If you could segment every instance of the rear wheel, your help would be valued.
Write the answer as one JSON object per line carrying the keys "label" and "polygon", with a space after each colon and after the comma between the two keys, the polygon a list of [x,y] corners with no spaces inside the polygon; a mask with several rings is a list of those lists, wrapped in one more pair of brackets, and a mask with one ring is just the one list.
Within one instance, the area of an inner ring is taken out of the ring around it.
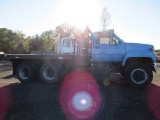
{"label": "rear wheel", "polygon": [[23,62],[17,67],[16,74],[16,75],[20,82],[21,81],[23,83],[28,83],[32,81],[34,76],[34,70],[32,66],[33,66],[31,63],[27,62]]}
{"label": "rear wheel", "polygon": [[54,65],[50,63],[47,63],[43,65],[40,70],[40,77],[42,81],[49,84],[50,83],[57,83],[58,81],[58,68]]}
{"label": "rear wheel", "polygon": [[152,70],[150,69],[148,65],[141,63],[133,63],[132,65],[128,66],[125,72],[125,77],[128,81],[130,85],[134,87],[143,88],[147,86],[152,82],[153,76]]}

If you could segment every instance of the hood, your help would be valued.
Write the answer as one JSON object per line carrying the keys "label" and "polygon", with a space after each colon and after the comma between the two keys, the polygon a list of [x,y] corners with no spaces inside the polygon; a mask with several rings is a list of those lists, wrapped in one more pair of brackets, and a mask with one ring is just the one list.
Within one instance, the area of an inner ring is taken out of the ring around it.
{"label": "hood", "polygon": [[142,50],[150,50],[151,52],[151,48],[153,51],[154,47],[155,46],[148,44],[134,43],[125,43],[126,49],[126,51],[135,50],[139,50],[137,51]]}

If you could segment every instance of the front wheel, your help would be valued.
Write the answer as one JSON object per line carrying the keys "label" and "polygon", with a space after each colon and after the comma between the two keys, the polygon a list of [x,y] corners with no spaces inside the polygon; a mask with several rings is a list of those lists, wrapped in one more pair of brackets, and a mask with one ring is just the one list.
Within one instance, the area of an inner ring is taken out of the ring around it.
{"label": "front wheel", "polygon": [[149,66],[143,63],[133,63],[132,65],[128,66],[125,72],[125,77],[127,81],[128,81],[131,86],[139,88],[143,88],[147,86],[152,82],[153,76],[152,70],[149,68]]}

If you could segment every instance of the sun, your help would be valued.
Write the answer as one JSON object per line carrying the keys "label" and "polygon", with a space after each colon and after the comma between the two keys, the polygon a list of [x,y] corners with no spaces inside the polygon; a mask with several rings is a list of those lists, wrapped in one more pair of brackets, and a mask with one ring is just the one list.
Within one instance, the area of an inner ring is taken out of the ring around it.
{"label": "sun", "polygon": [[62,21],[63,18],[63,21],[73,25],[82,29],[87,25],[90,26],[92,26],[92,28],[96,28],[98,24],[99,24],[98,19],[99,18],[101,9],[99,4],[98,0],[66,0],[62,1],[60,6],[57,12],[58,12],[60,21]]}

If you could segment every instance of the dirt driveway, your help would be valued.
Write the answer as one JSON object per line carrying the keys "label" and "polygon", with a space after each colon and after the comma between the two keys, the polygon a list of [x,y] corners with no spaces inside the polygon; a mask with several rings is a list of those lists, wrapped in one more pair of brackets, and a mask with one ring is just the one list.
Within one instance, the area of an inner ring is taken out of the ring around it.
{"label": "dirt driveway", "polygon": [[[24,84],[20,83],[17,79],[12,76],[12,70],[11,63],[7,62],[0,62],[0,120],[40,120],[66,120],[71,117],[67,116],[61,107],[59,100],[59,93],[61,85],[60,84],[52,85],[48,85],[40,83],[34,83]],[[158,67],[158,73],[154,75],[154,79],[151,85],[145,89],[136,89],[128,87],[124,82],[117,79],[114,79],[109,86],[105,87],[103,86],[99,86],[101,98],[101,103],[100,107],[98,111],[92,119],[99,120],[147,120],[159,120],[160,118],[160,67]],[[81,120],[86,120],[85,118],[81,118]]]}

